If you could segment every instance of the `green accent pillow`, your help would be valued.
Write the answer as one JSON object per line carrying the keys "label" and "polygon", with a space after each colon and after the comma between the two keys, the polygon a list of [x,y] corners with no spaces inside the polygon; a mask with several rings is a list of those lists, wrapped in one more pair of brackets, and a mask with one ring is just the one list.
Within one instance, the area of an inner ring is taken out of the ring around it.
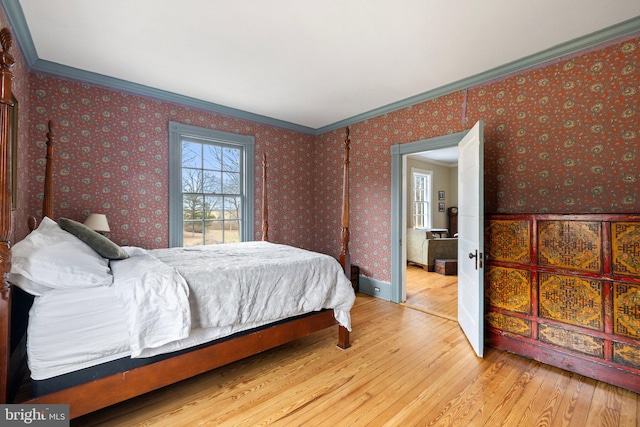
{"label": "green accent pillow", "polygon": [[103,257],[112,260],[119,260],[129,258],[129,255],[126,251],[106,237],[89,228],[83,224],[67,218],[60,218],[58,221],[59,226],[64,230],[72,234],[85,243]]}

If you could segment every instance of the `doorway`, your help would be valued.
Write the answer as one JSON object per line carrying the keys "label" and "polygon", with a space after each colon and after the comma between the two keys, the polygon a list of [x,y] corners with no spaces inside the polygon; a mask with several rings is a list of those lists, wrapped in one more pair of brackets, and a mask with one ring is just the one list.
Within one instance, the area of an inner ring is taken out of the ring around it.
{"label": "doorway", "polygon": [[405,246],[407,222],[406,208],[407,204],[406,195],[407,181],[405,171],[407,167],[407,155],[453,147],[456,147],[468,131],[458,133],[434,138],[427,139],[405,144],[399,144],[391,147],[392,165],[392,183],[391,200],[392,206],[391,217],[392,239],[391,246],[392,256],[391,301],[399,303],[405,303],[407,298],[407,287],[406,283],[407,273],[407,259]]}
{"label": "doorway", "polygon": [[[458,200],[458,145],[450,147],[405,155],[403,162],[407,185],[403,187],[404,198],[407,202],[403,209],[407,224],[405,247],[407,257],[406,278],[406,300],[403,304],[411,308],[451,320],[457,321],[458,296],[457,289],[457,260],[457,241],[456,215]],[[447,269],[437,268],[433,261],[438,258],[441,266],[446,262]],[[425,229],[433,230],[430,232],[419,231]]]}
{"label": "doorway", "polygon": [[444,148],[458,145],[460,153],[458,171],[459,196],[458,203],[458,226],[459,230],[457,254],[458,264],[458,322],[477,355],[482,358],[484,343],[483,301],[484,285],[483,229],[484,225],[483,200],[484,196],[483,179],[483,133],[484,123],[481,119],[470,130],[407,144],[400,144],[391,147],[391,179],[392,183],[391,238],[392,265],[391,278],[391,300],[403,304],[406,300],[406,271],[407,255],[406,251],[407,225],[406,215],[402,215],[406,204],[406,192],[402,190],[408,186],[405,171],[407,154]]}

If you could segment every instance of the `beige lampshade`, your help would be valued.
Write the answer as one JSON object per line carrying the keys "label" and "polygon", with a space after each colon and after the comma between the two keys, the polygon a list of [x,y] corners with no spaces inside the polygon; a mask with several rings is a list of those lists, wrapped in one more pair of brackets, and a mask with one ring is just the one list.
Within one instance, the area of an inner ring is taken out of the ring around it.
{"label": "beige lampshade", "polygon": [[99,232],[110,232],[110,230],[106,216],[107,215],[101,214],[91,213],[85,221],[84,225],[93,230]]}

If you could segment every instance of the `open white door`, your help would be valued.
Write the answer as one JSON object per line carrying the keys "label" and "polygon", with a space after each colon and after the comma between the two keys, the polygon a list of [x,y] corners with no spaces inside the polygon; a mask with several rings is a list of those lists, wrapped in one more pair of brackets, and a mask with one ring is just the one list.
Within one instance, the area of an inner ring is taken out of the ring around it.
{"label": "open white door", "polygon": [[458,230],[459,234],[458,243],[458,321],[466,336],[478,356],[483,357],[484,337],[484,287],[483,283],[484,263],[483,255],[484,237],[484,214],[483,205],[484,201],[483,184],[483,122],[479,121],[459,143],[458,180]]}

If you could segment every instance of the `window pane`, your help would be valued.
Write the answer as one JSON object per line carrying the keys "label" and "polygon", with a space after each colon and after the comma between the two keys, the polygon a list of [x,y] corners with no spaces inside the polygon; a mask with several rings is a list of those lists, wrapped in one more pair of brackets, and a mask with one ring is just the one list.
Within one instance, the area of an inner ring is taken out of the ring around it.
{"label": "window pane", "polygon": [[240,174],[235,172],[222,172],[222,182],[223,186],[222,191],[223,194],[239,194],[240,190]]}
{"label": "window pane", "polygon": [[185,220],[202,219],[203,211],[203,205],[204,201],[202,196],[189,194],[183,194],[183,219]]}
{"label": "window pane", "polygon": [[206,201],[208,212],[207,219],[222,219],[223,211],[223,198],[220,196],[206,196]]}
{"label": "window pane", "polygon": [[203,243],[202,222],[200,221],[183,221],[183,246],[189,246],[200,245]]}
{"label": "window pane", "polygon": [[418,201],[424,201],[425,199],[425,195],[426,181],[424,176],[415,176],[415,200]]}
{"label": "window pane", "polygon": [[183,168],[182,171],[182,193],[198,193],[202,192],[202,171],[197,169]]}
{"label": "window pane", "polygon": [[240,219],[241,205],[241,201],[240,197],[226,197],[224,201],[224,220],[231,219]]}
{"label": "window pane", "polygon": [[206,237],[205,244],[218,244],[224,242],[223,233],[223,221],[210,221],[208,224]]}
{"label": "window pane", "polygon": [[241,241],[240,236],[240,221],[236,220],[228,220],[224,222],[224,242],[237,242]]}
{"label": "window pane", "polygon": [[184,141],[182,143],[182,167],[197,168],[202,168],[202,144]]}
{"label": "window pane", "polygon": [[206,169],[221,171],[222,167],[222,147],[214,145],[210,145],[206,144],[204,147],[204,163],[203,167]]}
{"label": "window pane", "polygon": [[222,170],[227,171],[240,172],[240,150],[233,148],[223,147],[223,161]]}
{"label": "window pane", "polygon": [[220,171],[215,171],[203,170],[203,193],[214,194],[222,194]]}

